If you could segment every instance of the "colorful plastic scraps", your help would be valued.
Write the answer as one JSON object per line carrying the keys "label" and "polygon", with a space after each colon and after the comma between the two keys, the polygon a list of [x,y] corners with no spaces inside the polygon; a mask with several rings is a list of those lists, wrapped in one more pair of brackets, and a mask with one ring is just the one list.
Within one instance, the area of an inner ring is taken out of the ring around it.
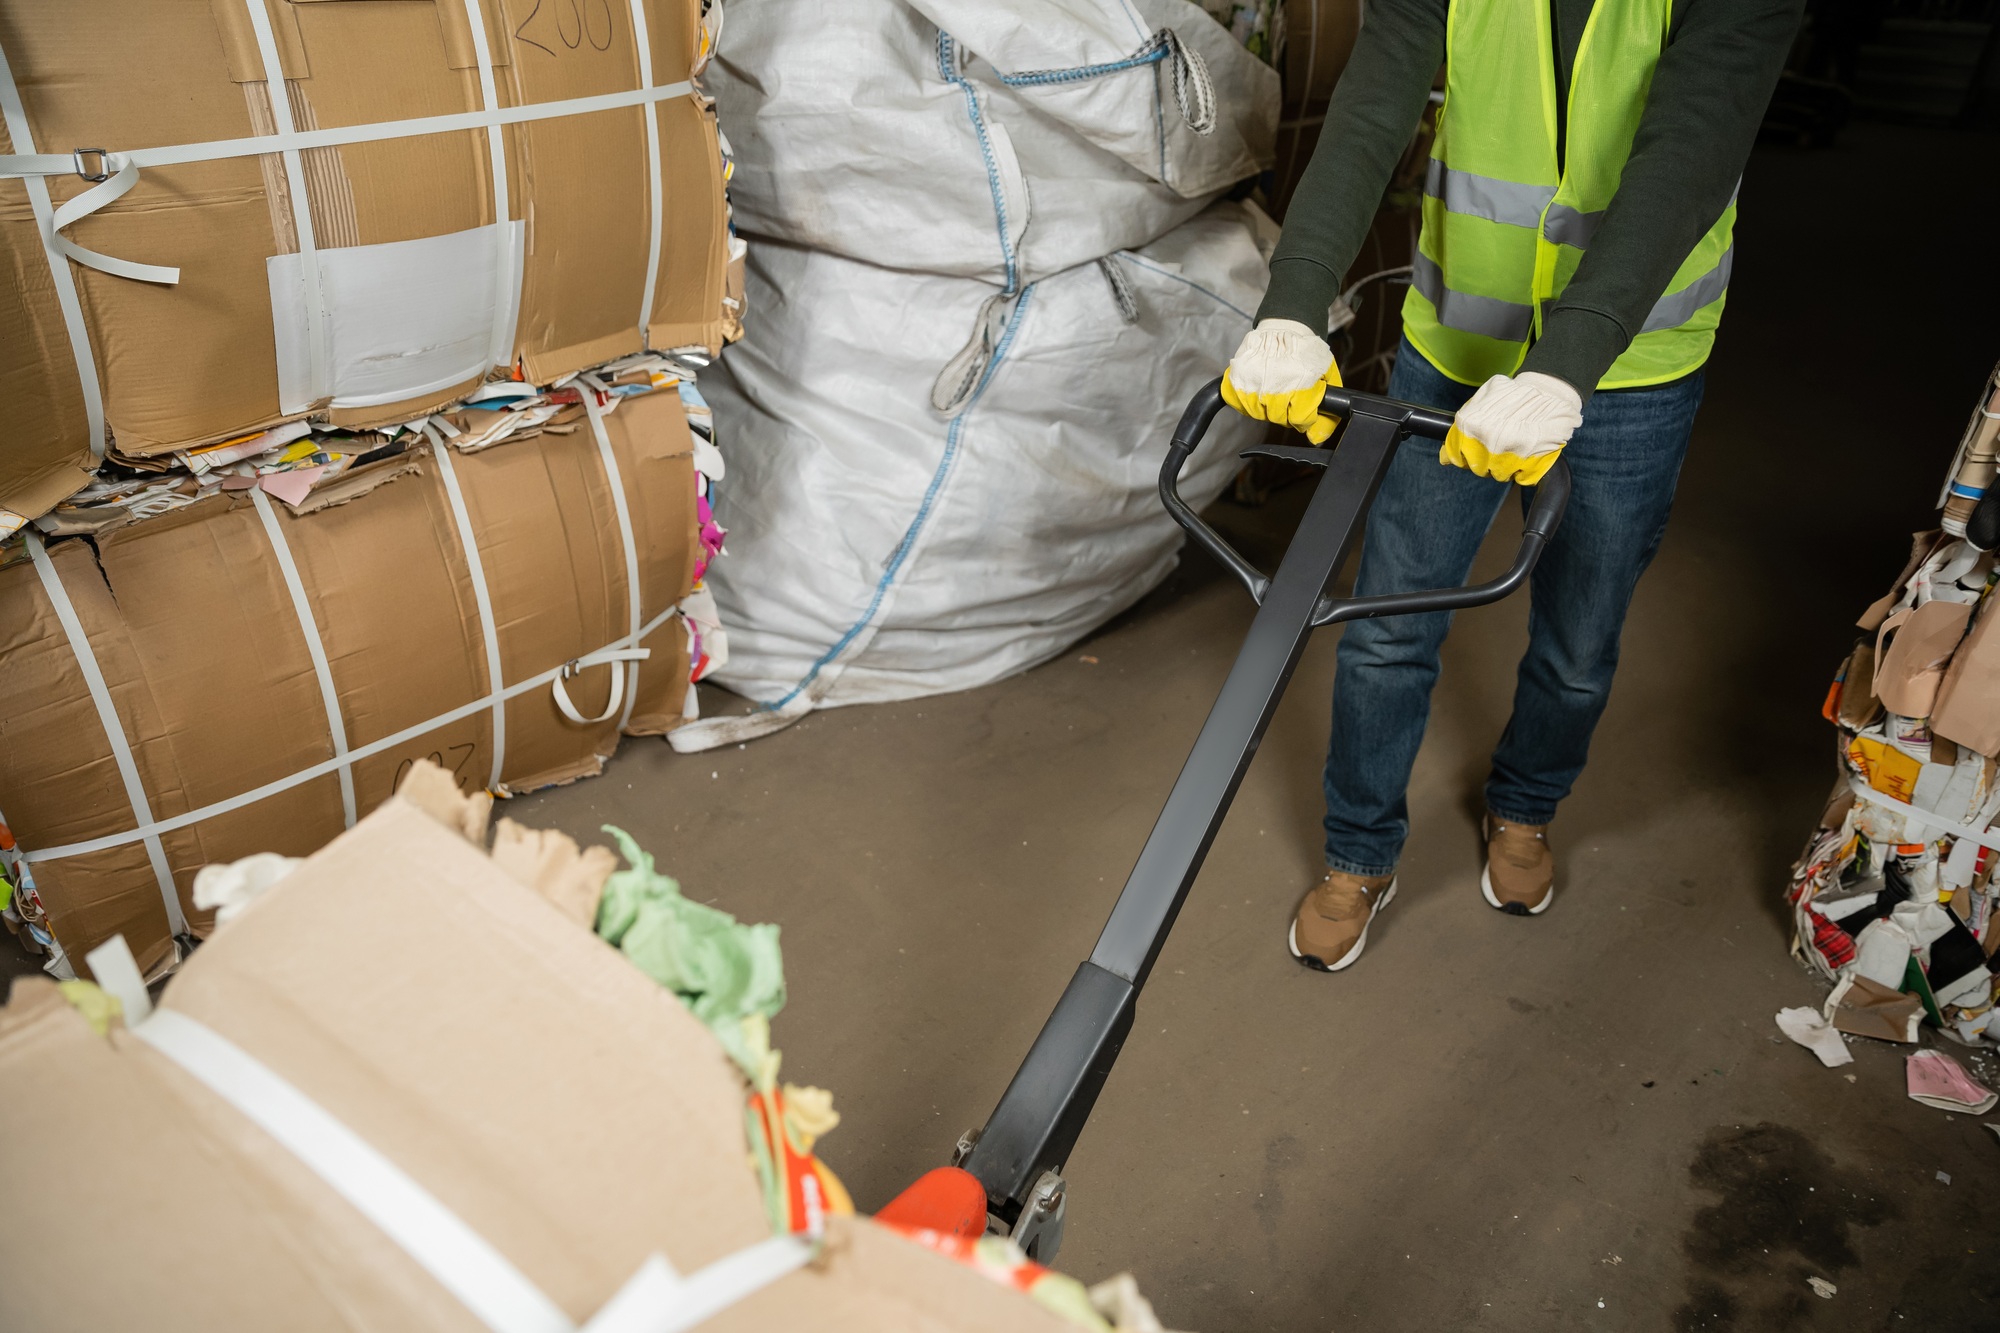
{"label": "colorful plastic scraps", "polygon": [[[827,1090],[776,1083],[781,1054],[770,1047],[769,1023],[786,1001],[778,926],[743,923],[727,912],[687,899],[674,879],[658,872],[654,859],[620,828],[605,824],[628,864],[605,880],[595,930],[649,976],[676,994],[717,1037],[751,1085],[744,1119],[749,1146],[774,1232],[819,1236],[828,1216],[852,1215],[854,1205],[840,1180],[812,1154],[818,1140],[840,1123]],[[879,1214],[876,1220],[917,1243],[969,1266],[993,1281],[1017,1288],[1049,1310],[1094,1333],[1156,1333],[1161,1326],[1128,1276],[1091,1288],[1033,1262],[1007,1237],[985,1235],[985,1200],[976,1179],[956,1167],[931,1171]]]}
{"label": "colorful plastic scraps", "polygon": [[598,908],[596,931],[655,980],[678,995],[694,1015],[710,1028],[752,1085],[761,1092],[773,1088],[779,1058],[769,1045],[769,1020],[783,1008],[785,993],[778,927],[773,924],[743,925],[727,912],[686,899],[673,879],[656,871],[654,859],[623,830],[607,824],[603,830],[615,838],[629,866],[610,875]]}
{"label": "colorful plastic scraps", "polygon": [[832,1108],[832,1095],[823,1089],[790,1085],[752,1093],[745,1115],[750,1154],[775,1232],[819,1235],[827,1215],[851,1215],[855,1208],[841,1181],[811,1153],[816,1140],[839,1124],[839,1116]]}
{"label": "colorful plastic scraps", "polygon": [[769,1025],[787,999],[777,925],[743,924],[727,912],[685,898],[675,880],[656,871],[654,859],[623,830],[606,824],[604,830],[616,839],[628,866],[609,875],[597,908],[596,931],[650,977],[674,993],[712,1031],[751,1086],[745,1118],[750,1151],[774,1231],[817,1235],[827,1215],[851,1215],[854,1207],[843,1185],[811,1152],[817,1140],[840,1122],[829,1092],[777,1083],[781,1054],[771,1048]]}

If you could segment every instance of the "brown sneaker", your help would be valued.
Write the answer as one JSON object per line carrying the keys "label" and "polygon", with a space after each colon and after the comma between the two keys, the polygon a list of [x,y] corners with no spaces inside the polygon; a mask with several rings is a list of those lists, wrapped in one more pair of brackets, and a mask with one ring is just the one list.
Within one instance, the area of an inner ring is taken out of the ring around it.
{"label": "brown sneaker", "polygon": [[1291,954],[1309,968],[1330,973],[1346,968],[1361,956],[1373,916],[1392,900],[1397,887],[1393,876],[1366,878],[1330,869],[1299,905],[1288,939]]}
{"label": "brown sneaker", "polygon": [[1503,821],[1489,814],[1484,818],[1484,835],[1487,845],[1487,863],[1481,878],[1482,897],[1493,907],[1514,916],[1539,915],[1552,904],[1554,889],[1554,858],[1547,840],[1547,825],[1527,825]]}

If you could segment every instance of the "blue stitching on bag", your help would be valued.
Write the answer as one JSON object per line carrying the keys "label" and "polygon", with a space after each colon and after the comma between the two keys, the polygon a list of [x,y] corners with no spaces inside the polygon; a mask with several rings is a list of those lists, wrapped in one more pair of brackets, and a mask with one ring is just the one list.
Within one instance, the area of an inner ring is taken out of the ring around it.
{"label": "blue stitching on bag", "polygon": [[1157,73],[1153,80],[1153,93],[1155,120],[1156,141],[1159,147],[1159,171],[1157,179],[1163,183],[1168,183],[1168,170],[1164,107],[1164,99],[1160,86],[1160,80]]}
{"label": "blue stitching on bag", "polygon": [[966,100],[968,116],[976,132],[989,180],[989,188],[995,209],[1000,247],[1003,257],[1006,280],[1004,295],[1011,295],[1018,289],[1018,269],[1015,254],[1008,236],[1008,222],[1004,196],[997,166],[975,92],[970,83],[953,68],[954,39],[940,29],[937,45],[939,73],[944,80],[959,86]]}
{"label": "blue stitching on bag", "polygon": [[1054,70],[1031,71],[1013,75],[999,74],[1000,81],[1010,86],[1036,86],[1077,82],[1158,63],[1167,58],[1168,50],[1163,44],[1118,61]]}
{"label": "blue stitching on bag", "polygon": [[[1007,238],[1006,213],[996,165],[971,83],[953,69],[955,40],[940,29],[937,48],[940,77],[961,87],[985,159],[999,223],[1001,246],[1006,265],[1008,295],[1014,291],[1019,278],[1014,253]],[[1002,83],[1011,87],[1054,86],[1079,82],[1161,63],[1172,53],[1166,29],[1154,34],[1134,55],[1117,61],[1059,69],[1008,74],[994,71]],[[1156,76],[1153,87],[1156,139],[1159,149],[1158,180],[1167,182],[1168,172],[1163,96]],[[1126,13],[1142,37],[1146,31],[1126,4]]]}
{"label": "blue stitching on bag", "polygon": [[[929,484],[918,511],[890,559],[862,616],[812,665],[798,683],[775,703],[761,706],[759,712],[782,709],[811,685],[823,668],[836,659],[873,618],[928,519],[934,503],[956,459],[964,419],[979,400],[1007,352],[1031,299],[1032,283],[1020,292],[1002,337],[970,398],[948,427],[945,450]],[[1018,285],[1018,266],[1008,235],[1006,207],[998,169],[974,89],[954,67],[955,38],[940,29],[936,47],[940,78],[959,86],[984,159],[1006,273],[1006,285],[1002,295],[1015,295]]]}
{"label": "blue stitching on bag", "polygon": [[760,707],[759,711],[775,711],[786,706],[812,683],[823,668],[837,658],[876,615],[885,596],[921,532],[957,456],[964,420],[980,399],[1008,351],[1031,300],[1034,283],[1022,290],[994,355],[964,409],[952,419],[947,433],[945,450],[929,484],[917,514],[892,555],[863,614],[838,641],[815,661],[800,682],[775,703]]}
{"label": "blue stitching on bag", "polygon": [[[1031,301],[1034,284],[1021,289],[1000,342],[965,407],[951,420],[943,453],[915,517],[890,558],[864,612],[837,641],[812,664],[800,681],[775,703],[760,706],[759,711],[775,711],[786,706],[813,683],[822,670],[837,658],[872,620],[926,524],[957,457],[965,418],[978,403],[1008,352]],[[940,29],[936,48],[940,78],[961,88],[986,168],[1006,277],[1005,295],[1015,295],[1019,280],[1017,258],[1008,237],[1007,212],[997,164],[973,86],[954,67],[955,38]],[[1036,71],[999,78],[1010,87],[1070,83],[1161,62],[1170,54],[1165,42],[1119,62],[1052,71]],[[1196,289],[1247,319],[1250,315],[1197,284],[1128,254],[1135,262]],[[1157,80],[1154,91],[1156,124],[1162,115]],[[1144,31],[1127,5],[1127,13],[1143,36]],[[1164,131],[1160,133],[1164,171]]]}

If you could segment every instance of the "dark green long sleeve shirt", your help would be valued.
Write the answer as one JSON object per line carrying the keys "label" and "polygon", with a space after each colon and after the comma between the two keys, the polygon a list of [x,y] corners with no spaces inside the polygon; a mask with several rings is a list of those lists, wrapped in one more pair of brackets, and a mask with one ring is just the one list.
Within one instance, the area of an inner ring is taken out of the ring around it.
{"label": "dark green long sleeve shirt", "polygon": [[[1679,0],[1618,190],[1568,286],[1545,310],[1543,332],[1521,368],[1562,377],[1586,397],[1634,338],[1681,263],[1728,205],[1800,21],[1805,0]],[[1290,203],[1259,318],[1288,318],[1320,331],[1424,107],[1435,72],[1444,59],[1449,0],[1367,0],[1359,39],[1330,103],[1317,148]],[[1566,90],[1578,45],[1595,0],[1551,0],[1558,90]]]}

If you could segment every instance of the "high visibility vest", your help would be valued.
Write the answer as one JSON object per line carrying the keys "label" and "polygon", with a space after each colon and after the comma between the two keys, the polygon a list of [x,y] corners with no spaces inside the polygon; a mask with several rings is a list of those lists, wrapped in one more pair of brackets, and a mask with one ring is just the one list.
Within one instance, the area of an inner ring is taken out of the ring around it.
{"label": "high visibility vest", "polygon": [[[1597,0],[1580,41],[1570,83],[1562,160],[1558,162],[1552,30],[1549,0],[1454,0],[1448,11],[1446,90],[1428,171],[1418,251],[1403,313],[1407,338],[1450,378],[1472,385],[1518,369],[1550,303],[1566,287],[1618,187],[1668,32],[1673,0]],[[1730,278],[1734,197],[1719,218],[1687,255],[1631,344],[1600,382],[1601,389],[1665,383],[1695,371],[1709,355]]]}

